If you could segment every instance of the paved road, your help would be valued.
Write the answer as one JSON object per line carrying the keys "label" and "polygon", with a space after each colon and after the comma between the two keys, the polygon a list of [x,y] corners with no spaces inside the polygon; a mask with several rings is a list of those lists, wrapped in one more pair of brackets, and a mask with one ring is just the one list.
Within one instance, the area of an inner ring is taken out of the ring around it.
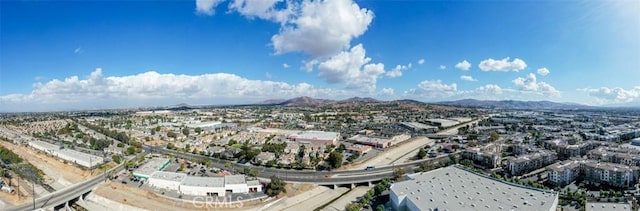
{"label": "paved road", "polygon": [[399,168],[405,168],[405,172],[412,172],[414,168],[419,166],[426,161],[433,162],[447,160],[448,156],[443,156],[404,163],[376,167],[375,169],[367,170],[362,169],[352,170],[321,171],[284,169],[272,168],[234,163],[229,168],[225,166],[226,160],[221,160],[216,158],[200,155],[188,153],[183,153],[172,150],[162,149],[162,147],[144,146],[146,151],[156,152],[160,152],[176,157],[194,160],[207,159],[212,160],[213,166],[222,169],[229,171],[241,171],[245,168],[249,168],[253,170],[257,170],[260,178],[268,178],[274,175],[279,177],[288,182],[298,182],[313,183],[322,185],[358,183],[379,180],[388,177],[392,177],[394,169]]}

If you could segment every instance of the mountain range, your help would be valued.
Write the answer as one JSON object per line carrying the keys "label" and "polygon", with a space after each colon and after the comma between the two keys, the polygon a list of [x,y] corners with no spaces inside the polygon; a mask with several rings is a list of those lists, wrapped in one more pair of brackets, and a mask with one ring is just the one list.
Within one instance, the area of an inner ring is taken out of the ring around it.
{"label": "mountain range", "polygon": [[[490,100],[461,99],[463,100],[436,102],[429,104],[466,107],[491,108],[516,109],[583,109],[598,108],[596,107],[573,103],[563,103],[547,101],[528,101],[506,100],[498,100],[500,101]],[[372,98],[368,98],[355,97],[339,101],[324,99],[318,99],[305,96],[288,99],[289,100],[279,99],[267,100],[257,104],[264,105],[293,106],[313,106],[343,103],[368,103],[385,102]],[[424,104],[424,102],[414,100],[406,99],[404,100],[396,100],[392,102],[401,102]]]}

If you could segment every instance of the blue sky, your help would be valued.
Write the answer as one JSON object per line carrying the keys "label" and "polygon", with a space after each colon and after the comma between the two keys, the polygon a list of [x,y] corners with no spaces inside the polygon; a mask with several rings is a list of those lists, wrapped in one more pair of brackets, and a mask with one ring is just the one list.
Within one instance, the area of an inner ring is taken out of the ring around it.
{"label": "blue sky", "polygon": [[206,1],[0,1],[0,111],[37,111],[133,107],[184,103],[199,104],[226,104],[258,102],[267,99],[306,96],[335,99],[366,96],[389,100],[409,98],[427,102],[468,98],[486,99],[545,100],[600,105],[640,105],[640,12],[639,1],[362,1],[340,0],[316,1],[279,1],[210,0]]}

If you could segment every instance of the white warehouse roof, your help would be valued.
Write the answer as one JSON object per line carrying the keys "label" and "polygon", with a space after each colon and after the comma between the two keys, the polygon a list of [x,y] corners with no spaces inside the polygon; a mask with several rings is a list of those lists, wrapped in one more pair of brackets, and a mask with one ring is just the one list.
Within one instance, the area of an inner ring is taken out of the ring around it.
{"label": "white warehouse roof", "polygon": [[548,210],[555,210],[558,202],[558,195],[556,192],[530,188],[522,186],[518,186],[501,181],[479,175],[454,166],[451,166],[430,171],[411,175],[411,180],[396,183],[391,186],[392,200],[395,206],[405,206],[409,210],[519,210],[531,211]]}

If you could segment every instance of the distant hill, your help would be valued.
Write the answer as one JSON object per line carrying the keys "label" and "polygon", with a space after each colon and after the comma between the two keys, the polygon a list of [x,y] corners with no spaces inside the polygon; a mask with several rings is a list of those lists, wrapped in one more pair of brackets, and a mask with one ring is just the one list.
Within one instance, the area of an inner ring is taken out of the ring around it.
{"label": "distant hill", "polygon": [[274,103],[273,105],[288,106],[314,106],[323,105],[335,102],[336,101],[324,99],[317,99],[306,96],[302,96],[304,97],[298,97],[283,101],[278,103]]}
{"label": "distant hill", "polygon": [[284,102],[288,100],[286,99],[268,99],[270,100],[266,100],[259,103],[258,104],[272,105],[273,104],[279,104]]}
{"label": "distant hill", "polygon": [[358,97],[354,97],[352,98],[351,98],[339,101],[341,103],[371,103],[380,102],[382,101],[372,98],[368,97],[362,98]]}
{"label": "distant hill", "polygon": [[181,111],[195,109],[200,108],[200,106],[195,106],[183,103],[181,104],[169,106],[164,107],[164,109],[168,110],[177,111]]}
{"label": "distant hill", "polygon": [[569,110],[574,109],[583,109],[594,108],[594,107],[573,103],[562,103],[547,101],[527,101],[505,100],[496,101],[492,100],[484,100],[466,99],[461,100],[440,102],[435,103],[437,104],[455,106],[471,107],[492,108],[519,109],[565,109]]}

